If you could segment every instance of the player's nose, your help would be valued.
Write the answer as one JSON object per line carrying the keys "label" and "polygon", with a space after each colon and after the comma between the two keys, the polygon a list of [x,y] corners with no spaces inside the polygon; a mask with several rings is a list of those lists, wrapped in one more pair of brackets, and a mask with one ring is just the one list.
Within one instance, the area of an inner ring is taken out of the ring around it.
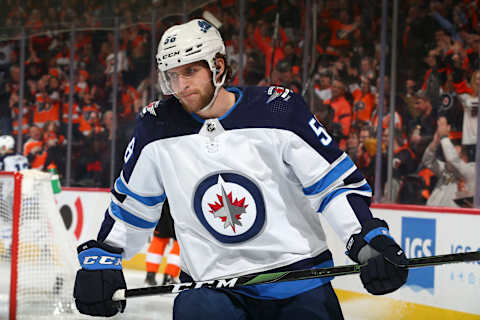
{"label": "player's nose", "polygon": [[184,92],[185,90],[189,88],[189,80],[188,78],[183,76],[184,75],[180,75],[177,80],[178,91],[180,92]]}

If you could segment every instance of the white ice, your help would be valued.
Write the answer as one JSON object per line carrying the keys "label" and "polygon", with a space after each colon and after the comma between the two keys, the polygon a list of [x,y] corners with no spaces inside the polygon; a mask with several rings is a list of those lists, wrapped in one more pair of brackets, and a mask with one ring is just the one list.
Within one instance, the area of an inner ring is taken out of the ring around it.
{"label": "white ice", "polygon": [[[110,318],[111,319],[146,320],[172,320],[172,314],[173,302],[175,295],[173,294],[151,296],[132,298],[128,300],[125,312]],[[8,267],[0,265],[0,319],[8,319],[8,292],[9,276]],[[144,286],[145,271],[124,270],[124,272],[128,288],[134,288]],[[358,301],[352,302],[342,303],[342,307],[344,314],[346,320],[364,320],[355,315],[355,308],[369,308]],[[54,317],[50,316],[44,319],[55,320],[65,319],[67,320],[88,319],[99,319],[101,318],[87,316],[78,314],[79,315],[71,315],[64,317],[58,316]],[[157,275],[157,281],[161,281],[161,275]],[[22,315],[18,315],[18,320],[22,319]],[[33,319],[40,319],[38,316]]]}

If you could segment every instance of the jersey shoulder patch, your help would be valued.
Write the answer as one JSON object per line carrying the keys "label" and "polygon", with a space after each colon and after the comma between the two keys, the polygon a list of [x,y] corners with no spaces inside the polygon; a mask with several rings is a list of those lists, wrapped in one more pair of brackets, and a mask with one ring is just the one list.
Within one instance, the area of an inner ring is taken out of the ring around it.
{"label": "jersey shoulder patch", "polygon": [[243,87],[243,93],[248,97],[248,101],[255,101],[255,104],[272,105],[278,103],[285,103],[292,102],[292,99],[295,94],[293,91],[287,88],[279,86],[272,86],[274,85],[266,87],[254,86]]}
{"label": "jersey shoulder patch", "polygon": [[275,101],[277,102],[281,101],[282,102],[287,102],[292,98],[293,92],[293,91],[287,88],[279,86],[272,86],[268,87],[266,92],[268,97],[266,101],[267,105]]}
{"label": "jersey shoulder patch", "polygon": [[146,106],[142,108],[142,109],[139,113],[140,117],[143,118],[147,116],[158,117],[159,117],[164,109],[173,104],[179,103],[177,99],[172,96],[165,99],[153,101]]}
{"label": "jersey shoulder patch", "polygon": [[157,100],[152,102],[148,105],[143,108],[140,113],[140,116],[143,117],[147,114],[150,114],[154,116],[158,116],[157,115],[155,110],[158,105],[160,101]]}

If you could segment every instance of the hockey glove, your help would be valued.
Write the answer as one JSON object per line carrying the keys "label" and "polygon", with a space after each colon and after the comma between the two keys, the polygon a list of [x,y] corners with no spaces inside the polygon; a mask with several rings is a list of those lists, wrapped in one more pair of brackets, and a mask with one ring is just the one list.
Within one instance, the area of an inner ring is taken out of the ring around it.
{"label": "hockey glove", "polygon": [[82,268],[77,271],[74,288],[74,296],[77,309],[83,314],[94,316],[102,316],[109,317],[124,311],[126,305],[126,301],[113,301],[112,298],[114,292],[119,289],[126,289],[126,284],[122,270],[121,259],[121,249],[112,247],[94,240],[90,240],[77,247],[79,261]]}
{"label": "hockey glove", "polygon": [[403,250],[401,248],[390,235],[387,223],[380,219],[374,218],[363,225],[360,233],[352,235],[347,244],[347,254],[350,258],[358,263],[366,265],[361,267],[360,276],[362,282],[366,290],[372,294],[377,295],[387,294],[396,290],[402,286],[406,281],[408,276],[408,261]]}

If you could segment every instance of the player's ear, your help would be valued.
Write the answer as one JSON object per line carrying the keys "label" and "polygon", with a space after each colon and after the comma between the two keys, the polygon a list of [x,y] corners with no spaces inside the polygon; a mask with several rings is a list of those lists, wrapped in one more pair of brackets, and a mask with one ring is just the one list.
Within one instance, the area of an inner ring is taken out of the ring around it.
{"label": "player's ear", "polygon": [[225,65],[225,61],[223,57],[217,57],[215,61],[217,82],[218,81],[220,81],[222,76],[225,71],[226,66]]}

